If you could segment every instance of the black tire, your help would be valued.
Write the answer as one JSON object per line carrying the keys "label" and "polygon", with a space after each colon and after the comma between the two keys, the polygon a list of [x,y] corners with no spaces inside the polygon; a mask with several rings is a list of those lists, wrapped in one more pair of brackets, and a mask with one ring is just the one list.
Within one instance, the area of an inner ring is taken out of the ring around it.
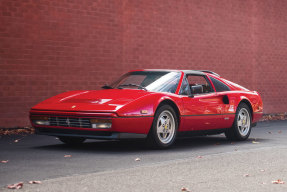
{"label": "black tire", "polygon": [[[252,117],[249,106],[248,105],[244,103],[240,103],[237,108],[235,118],[232,127],[228,129],[225,133],[226,138],[230,140],[239,141],[247,140],[251,132],[252,122]],[[245,118],[241,118],[241,117],[245,117],[246,115],[246,121]]]}
{"label": "black tire", "polygon": [[[155,114],[152,126],[149,132],[147,139],[147,145],[153,148],[160,149],[164,149],[170,147],[175,141],[177,133],[178,127],[178,118],[174,110],[171,106],[167,105],[163,105],[158,108]],[[162,125],[163,132],[166,131],[165,133],[158,133],[158,125]],[[165,116],[166,116],[166,120],[163,124],[162,122]],[[160,121],[159,117],[160,118],[162,119]],[[170,133],[166,132],[170,131]],[[163,137],[165,136],[166,138]]]}
{"label": "black tire", "polygon": [[85,138],[77,137],[67,137],[61,136],[63,137],[59,137],[59,140],[66,144],[71,145],[78,145],[82,143],[86,140]]}

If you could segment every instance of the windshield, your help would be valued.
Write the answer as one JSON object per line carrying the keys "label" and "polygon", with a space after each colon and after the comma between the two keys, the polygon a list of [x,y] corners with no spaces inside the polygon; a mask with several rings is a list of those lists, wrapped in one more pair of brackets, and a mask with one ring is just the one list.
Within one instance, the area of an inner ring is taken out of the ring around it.
{"label": "windshield", "polygon": [[159,92],[164,92],[175,93],[176,89],[177,89],[181,74],[180,72],[170,72],[148,71],[136,71],[134,72],[130,72],[124,75],[118,80],[113,83],[108,87],[110,87],[114,89],[118,88],[121,89],[143,89],[148,91]]}

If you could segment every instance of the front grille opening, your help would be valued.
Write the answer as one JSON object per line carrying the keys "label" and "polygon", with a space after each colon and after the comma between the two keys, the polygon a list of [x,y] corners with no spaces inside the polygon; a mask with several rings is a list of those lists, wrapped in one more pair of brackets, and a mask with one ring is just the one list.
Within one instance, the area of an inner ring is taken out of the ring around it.
{"label": "front grille opening", "polygon": [[80,118],[62,117],[49,117],[50,126],[70,127],[90,128],[92,128],[90,121],[90,119],[86,118]]}

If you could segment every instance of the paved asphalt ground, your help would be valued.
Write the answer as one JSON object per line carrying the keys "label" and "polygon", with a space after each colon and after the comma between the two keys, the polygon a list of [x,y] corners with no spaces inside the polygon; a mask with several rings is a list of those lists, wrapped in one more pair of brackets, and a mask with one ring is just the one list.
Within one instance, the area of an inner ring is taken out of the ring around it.
{"label": "paved asphalt ground", "polygon": [[[235,143],[227,141],[223,135],[190,138],[178,140],[173,148],[166,150],[152,150],[145,148],[141,142],[126,142],[89,140],[79,147],[69,147],[53,137],[33,135],[23,136],[18,135],[10,136],[1,136],[0,141],[0,161],[8,160],[8,163],[0,163],[0,191],[12,191],[4,188],[8,184],[24,181],[24,187],[18,191],[94,191],[98,192],[105,191],[119,191],[130,192],[140,191],[173,192],[180,191],[183,186],[193,192],[216,191],[273,191],[287,192],[287,121],[276,121],[272,122],[261,122],[253,129],[249,140]],[[272,181],[279,179],[285,181],[285,184],[272,184]],[[40,180],[43,184],[27,184],[31,180]],[[134,160],[140,157],[140,161]]]}

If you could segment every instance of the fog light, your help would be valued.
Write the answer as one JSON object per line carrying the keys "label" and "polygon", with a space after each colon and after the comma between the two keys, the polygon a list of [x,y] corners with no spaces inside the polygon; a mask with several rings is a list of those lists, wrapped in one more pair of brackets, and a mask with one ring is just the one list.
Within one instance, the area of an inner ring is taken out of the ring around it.
{"label": "fog light", "polygon": [[37,125],[50,125],[49,121],[41,120],[34,120],[33,123]]}
{"label": "fog light", "polygon": [[92,127],[92,128],[103,129],[107,129],[111,128],[112,124],[112,120],[108,119],[92,119],[90,120]]}
{"label": "fog light", "polygon": [[39,125],[50,125],[49,118],[46,116],[32,116],[31,119],[34,124]]}

